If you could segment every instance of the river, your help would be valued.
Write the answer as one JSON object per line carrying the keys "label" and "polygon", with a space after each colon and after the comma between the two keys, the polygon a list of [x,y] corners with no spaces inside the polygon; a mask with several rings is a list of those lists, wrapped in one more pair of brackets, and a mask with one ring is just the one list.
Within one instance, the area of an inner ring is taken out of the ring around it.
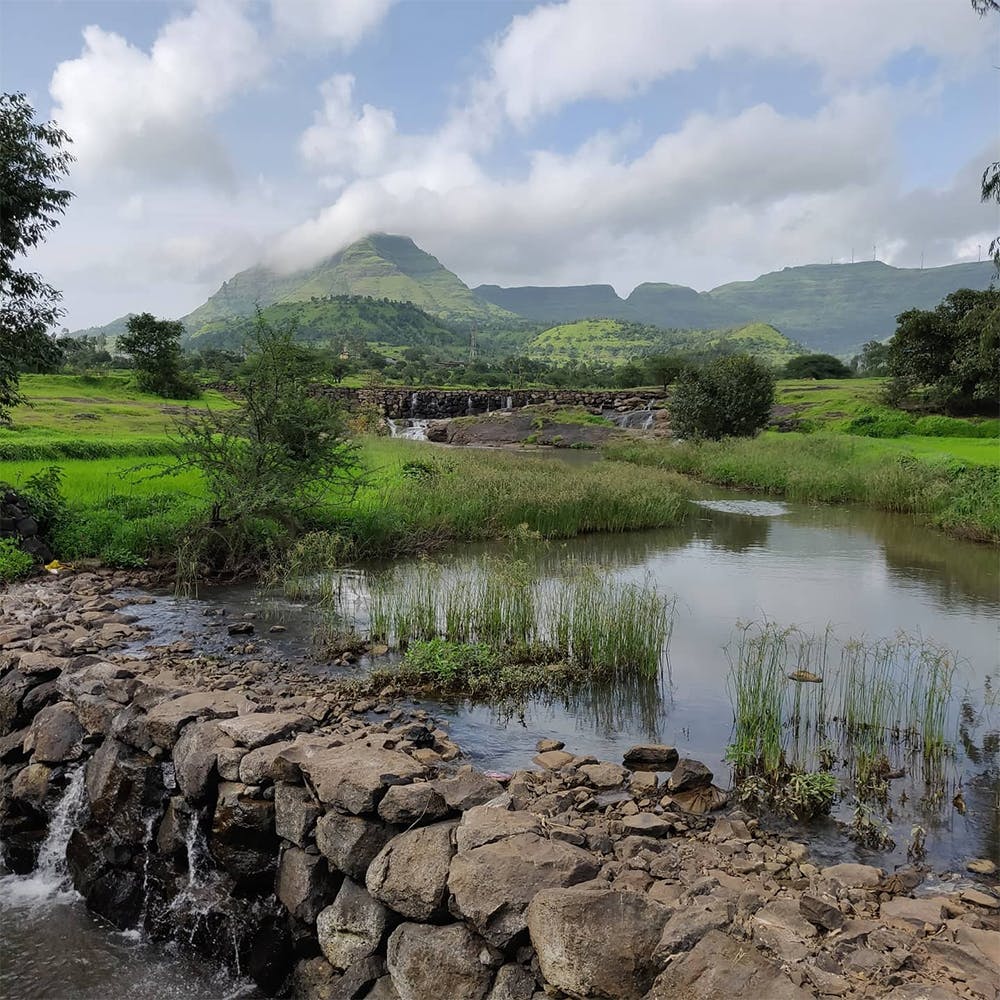
{"label": "river", "polygon": [[[661,684],[615,694],[600,692],[556,703],[532,701],[515,715],[465,704],[423,704],[448,724],[453,737],[481,767],[509,771],[529,763],[537,738],[556,737],[574,751],[615,760],[634,741],[663,740],[708,763],[724,786],[730,776],[723,757],[733,721],[725,684],[729,666],[724,649],[738,622],[763,618],[820,632],[830,624],[841,636],[887,636],[899,630],[921,635],[955,651],[959,661],[955,705],[965,705],[963,735],[949,764],[947,794],[932,806],[923,800],[914,776],[893,786],[909,792],[888,825],[898,845],[892,853],[857,847],[833,820],[800,831],[818,858],[870,860],[889,868],[903,861],[910,828],[918,822],[926,831],[928,862],[935,870],[961,869],[970,857],[1000,858],[1000,707],[996,703],[1000,617],[1000,572],[995,549],[956,540],[917,526],[908,518],[857,508],[798,505],[707,490],[689,522],[675,529],[584,537],[540,546],[534,556],[554,574],[571,561],[593,566],[611,578],[650,582],[677,601],[675,626]],[[27,879],[7,876],[0,881],[0,994],[12,997],[120,997],[133,999],[244,996],[241,985],[222,981],[205,965],[114,932],[91,917],[53,871]],[[133,609],[158,630],[154,642],[183,637],[222,644],[221,621],[202,612],[220,607],[241,614],[259,598],[248,588],[231,588],[182,602],[166,596],[152,607]],[[304,658],[314,610],[302,604],[273,598],[267,603],[289,630],[266,640],[280,656]],[[466,546],[444,557],[462,563],[486,552],[504,557],[503,545]],[[951,804],[954,793],[962,792],[964,812]],[[834,815],[844,821],[850,810],[845,801]]]}

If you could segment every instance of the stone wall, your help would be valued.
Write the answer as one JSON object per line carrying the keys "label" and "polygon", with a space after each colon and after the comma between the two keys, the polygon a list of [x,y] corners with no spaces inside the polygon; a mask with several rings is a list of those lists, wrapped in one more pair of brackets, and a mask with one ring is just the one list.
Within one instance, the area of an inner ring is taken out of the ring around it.
{"label": "stone wall", "polygon": [[0,538],[10,538],[16,540],[22,549],[40,562],[47,563],[54,557],[43,539],[39,535],[39,525],[31,510],[29,502],[9,485],[0,483]]}
{"label": "stone wall", "polygon": [[997,898],[977,890],[909,898],[915,882],[863,864],[814,865],[805,846],[769,834],[739,810],[710,814],[727,803],[707,767],[660,746],[633,749],[621,764],[573,754],[556,741],[541,741],[534,769],[498,776],[461,765],[460,749],[425,711],[394,708],[389,691],[362,698],[304,669],[252,658],[252,643],[235,646],[231,657],[205,658],[186,644],[148,648],[142,660],[119,649],[139,636],[125,599],[114,594],[130,578],[84,575],[23,586],[0,597],[0,836],[7,865],[23,873],[54,850],[51,832],[65,827],[67,868],[89,907],[119,927],[140,927],[152,937],[177,939],[253,978],[267,993],[323,1000],[543,1000],[549,998],[796,1000],[820,996],[994,1000],[999,940]]}
{"label": "stone wall", "polygon": [[351,408],[373,407],[388,419],[443,419],[542,404],[585,407],[590,410],[624,412],[647,409],[665,402],[666,394],[659,390],[580,391],[548,389],[516,389],[458,390],[394,388],[362,389],[330,387],[323,391]]}

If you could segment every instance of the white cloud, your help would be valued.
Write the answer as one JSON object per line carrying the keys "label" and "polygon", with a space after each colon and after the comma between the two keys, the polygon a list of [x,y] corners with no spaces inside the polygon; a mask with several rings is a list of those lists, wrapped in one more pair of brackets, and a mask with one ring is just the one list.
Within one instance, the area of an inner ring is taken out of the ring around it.
{"label": "white cloud", "polygon": [[271,0],[272,16],[279,36],[287,43],[295,46],[312,47],[326,46],[332,43],[346,50],[356,45],[365,34],[380,23],[394,0]]}
{"label": "white cloud", "polygon": [[889,58],[918,47],[957,66],[991,47],[991,34],[968,9],[957,12],[954,4],[937,0],[838,0],[834,3],[776,0],[569,0],[563,3],[543,5],[515,18],[491,50],[491,73],[484,94],[498,102],[510,119],[520,125],[584,97],[622,98],[670,74],[693,68],[701,61],[740,53],[765,58],[789,57],[818,67],[830,89],[864,78],[883,67]]}
{"label": "white cloud", "polygon": [[138,174],[146,178],[170,178],[194,174],[225,182],[231,178],[225,151],[212,130],[211,116],[222,108],[236,92],[262,78],[269,58],[259,35],[238,0],[203,0],[187,15],[166,23],[147,54],[119,35],[92,25],[84,30],[84,51],[79,58],[61,63],[52,76],[50,91],[56,103],[54,116],[72,137],[79,170],[86,178],[109,170],[123,175]]}

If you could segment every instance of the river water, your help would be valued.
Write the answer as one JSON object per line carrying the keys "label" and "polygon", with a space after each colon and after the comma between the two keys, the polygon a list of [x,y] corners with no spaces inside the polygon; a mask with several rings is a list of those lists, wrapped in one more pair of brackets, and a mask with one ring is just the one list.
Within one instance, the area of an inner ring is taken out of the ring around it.
{"label": "river water", "polygon": [[[635,741],[665,741],[708,763],[724,786],[730,777],[723,756],[733,721],[725,681],[730,666],[724,650],[738,622],[762,618],[819,632],[832,625],[839,636],[888,636],[901,629],[953,649],[961,663],[954,690],[956,705],[964,704],[962,738],[948,767],[947,793],[932,806],[923,800],[916,775],[894,784],[894,792],[906,787],[908,804],[898,806],[889,828],[898,845],[894,852],[874,852],[856,846],[834,820],[797,831],[819,859],[868,859],[889,868],[905,860],[905,843],[915,822],[927,831],[928,863],[937,870],[961,869],[970,857],[1000,858],[1000,707],[996,702],[1000,629],[1000,574],[996,550],[955,540],[915,525],[910,519],[859,508],[807,506],[708,492],[688,523],[675,529],[586,537],[539,546],[534,555],[543,570],[558,573],[571,563],[590,565],[610,578],[650,583],[677,600],[675,625],[661,684],[615,692],[597,691],[563,702],[531,702],[512,715],[489,707],[424,702],[478,766],[510,771],[529,762],[539,737],[563,738],[570,750],[615,760]],[[58,871],[26,878],[0,878],[0,997],[122,997],[131,1000],[249,995],[201,963],[114,932],[94,919],[61,883]],[[221,621],[201,613],[211,606],[242,614],[259,599],[247,588],[205,593],[192,602],[163,597],[156,605],[132,609],[157,629],[152,642],[186,637],[220,642]],[[271,598],[266,603],[289,631],[266,639],[280,655],[304,658],[315,613],[310,606]],[[508,553],[501,545],[467,546],[443,558],[461,563],[488,553],[502,558]],[[965,812],[952,806],[952,795],[961,791]],[[358,587],[364,578],[349,572],[345,583]],[[850,806],[845,801],[834,816],[846,820]]]}

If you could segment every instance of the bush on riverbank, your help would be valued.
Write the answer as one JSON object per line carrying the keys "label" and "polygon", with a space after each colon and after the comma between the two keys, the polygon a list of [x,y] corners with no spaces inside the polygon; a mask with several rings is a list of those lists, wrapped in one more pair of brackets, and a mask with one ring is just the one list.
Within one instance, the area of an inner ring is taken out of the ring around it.
{"label": "bush on riverbank", "polygon": [[788,435],[708,442],[674,442],[666,445],[641,442],[609,445],[604,452],[610,458],[638,465],[674,471],[716,484],[780,495],[799,502],[863,503],[882,510],[917,515],[954,534],[979,541],[1000,541],[1000,468],[970,465],[950,460],[927,461],[880,446],[878,442],[833,435],[817,434],[803,437]]}

